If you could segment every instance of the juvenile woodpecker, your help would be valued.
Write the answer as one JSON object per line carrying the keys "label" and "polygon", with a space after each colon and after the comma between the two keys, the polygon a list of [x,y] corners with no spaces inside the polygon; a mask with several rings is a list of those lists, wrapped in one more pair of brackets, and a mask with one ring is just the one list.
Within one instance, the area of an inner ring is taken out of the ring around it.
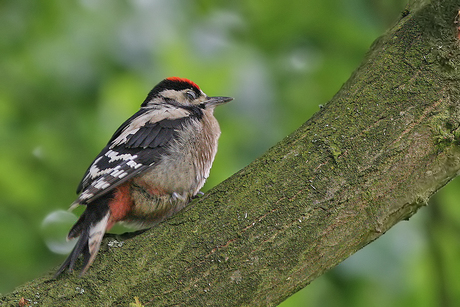
{"label": "juvenile woodpecker", "polygon": [[73,250],[56,273],[55,278],[67,268],[72,271],[79,255],[83,253],[83,268],[80,275],[85,273],[96,257],[104,234],[117,222],[127,222],[145,228],[155,225],[181,210],[200,190],[208,177],[217,149],[217,142],[221,132],[217,121],[213,114],[214,108],[233,99],[229,97],[209,97],[191,80],[175,77],[170,77],[162,81],[151,90],[138,111],[120,126],[87,170],[77,189],[78,199],[70,206],[86,205],[85,210],[68,234],[68,239],[79,238]]}

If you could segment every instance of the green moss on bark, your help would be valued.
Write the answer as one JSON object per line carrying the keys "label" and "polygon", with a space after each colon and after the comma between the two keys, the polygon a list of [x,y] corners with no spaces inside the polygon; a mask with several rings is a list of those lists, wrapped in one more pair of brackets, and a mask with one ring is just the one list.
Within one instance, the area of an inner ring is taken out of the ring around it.
{"label": "green moss on bark", "polygon": [[[99,256],[86,276],[66,275],[52,281],[49,276],[37,279],[1,298],[1,305],[15,305],[23,297],[44,306],[127,306],[138,297],[141,304],[159,306],[179,305],[196,306],[212,305],[219,306],[273,306],[384,233],[397,222],[409,218],[441,187],[454,177],[460,169],[460,152],[458,146],[460,120],[459,111],[458,70],[460,61],[459,46],[453,23],[459,5],[454,1],[415,2],[393,28],[375,42],[361,66],[331,101],[301,127],[247,167],[228,179],[173,218],[134,238],[110,237],[105,239]],[[124,244],[108,244],[115,239]]]}

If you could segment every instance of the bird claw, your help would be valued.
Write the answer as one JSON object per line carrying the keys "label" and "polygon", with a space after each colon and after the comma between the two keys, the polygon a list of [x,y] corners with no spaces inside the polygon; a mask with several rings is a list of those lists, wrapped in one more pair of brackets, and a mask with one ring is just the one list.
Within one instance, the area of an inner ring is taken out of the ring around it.
{"label": "bird claw", "polygon": [[199,191],[191,198],[194,199],[199,198],[203,196],[204,194],[204,192],[200,191]]}

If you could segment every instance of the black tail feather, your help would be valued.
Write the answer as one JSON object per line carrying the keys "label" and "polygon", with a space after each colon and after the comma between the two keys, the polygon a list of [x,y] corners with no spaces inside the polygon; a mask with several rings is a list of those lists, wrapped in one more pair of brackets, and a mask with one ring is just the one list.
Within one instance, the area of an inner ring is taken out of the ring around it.
{"label": "black tail feather", "polygon": [[[75,266],[77,260],[80,254],[89,254],[88,246],[89,234],[89,229],[85,228],[81,234],[75,246],[68,257],[54,275],[54,278],[58,277],[64,270],[68,268],[69,272],[72,272]],[[86,263],[83,264],[86,265]]]}
{"label": "black tail feather", "polygon": [[84,228],[88,226],[86,222],[84,221],[87,215],[87,211],[85,209],[85,211],[80,217],[77,222],[73,225],[68,234],[67,237],[68,240],[75,238],[81,235],[82,231],[83,233]]}
{"label": "black tail feather", "polygon": [[[93,246],[93,251],[94,255],[91,255],[90,248],[90,240],[96,237],[91,232],[94,227],[103,220],[107,221],[107,215],[109,212],[108,201],[111,199],[109,195],[98,200],[98,204],[92,204],[88,205],[85,211],[76,223],[71,229],[68,236],[69,239],[80,236],[75,246],[68,257],[54,275],[55,279],[68,268],[69,272],[72,272],[76,264],[78,257],[83,253],[83,268],[80,276],[86,272],[94,258],[99,248],[99,244],[95,249]],[[105,232],[105,227],[100,235],[100,239],[102,239],[103,232]]]}

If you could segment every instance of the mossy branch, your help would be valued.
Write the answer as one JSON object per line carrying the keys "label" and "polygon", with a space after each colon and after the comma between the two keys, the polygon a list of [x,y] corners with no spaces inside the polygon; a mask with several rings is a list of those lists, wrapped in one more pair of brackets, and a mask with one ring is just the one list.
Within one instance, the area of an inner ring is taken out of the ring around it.
{"label": "mossy branch", "polygon": [[251,164],[218,186],[177,215],[159,226],[132,238],[110,236],[104,239],[103,246],[95,263],[84,278],[65,274],[57,280],[50,279],[51,275],[31,281],[0,299],[0,305],[6,306],[37,302],[41,306],[128,306],[132,304],[151,306],[274,306],[384,233],[397,222],[407,219],[426,203],[431,195],[456,176],[460,168],[460,152],[458,141],[460,128],[459,87],[460,51],[455,17],[458,12],[457,1],[415,1],[393,28],[375,42],[361,66],[330,102],[301,127]]}

